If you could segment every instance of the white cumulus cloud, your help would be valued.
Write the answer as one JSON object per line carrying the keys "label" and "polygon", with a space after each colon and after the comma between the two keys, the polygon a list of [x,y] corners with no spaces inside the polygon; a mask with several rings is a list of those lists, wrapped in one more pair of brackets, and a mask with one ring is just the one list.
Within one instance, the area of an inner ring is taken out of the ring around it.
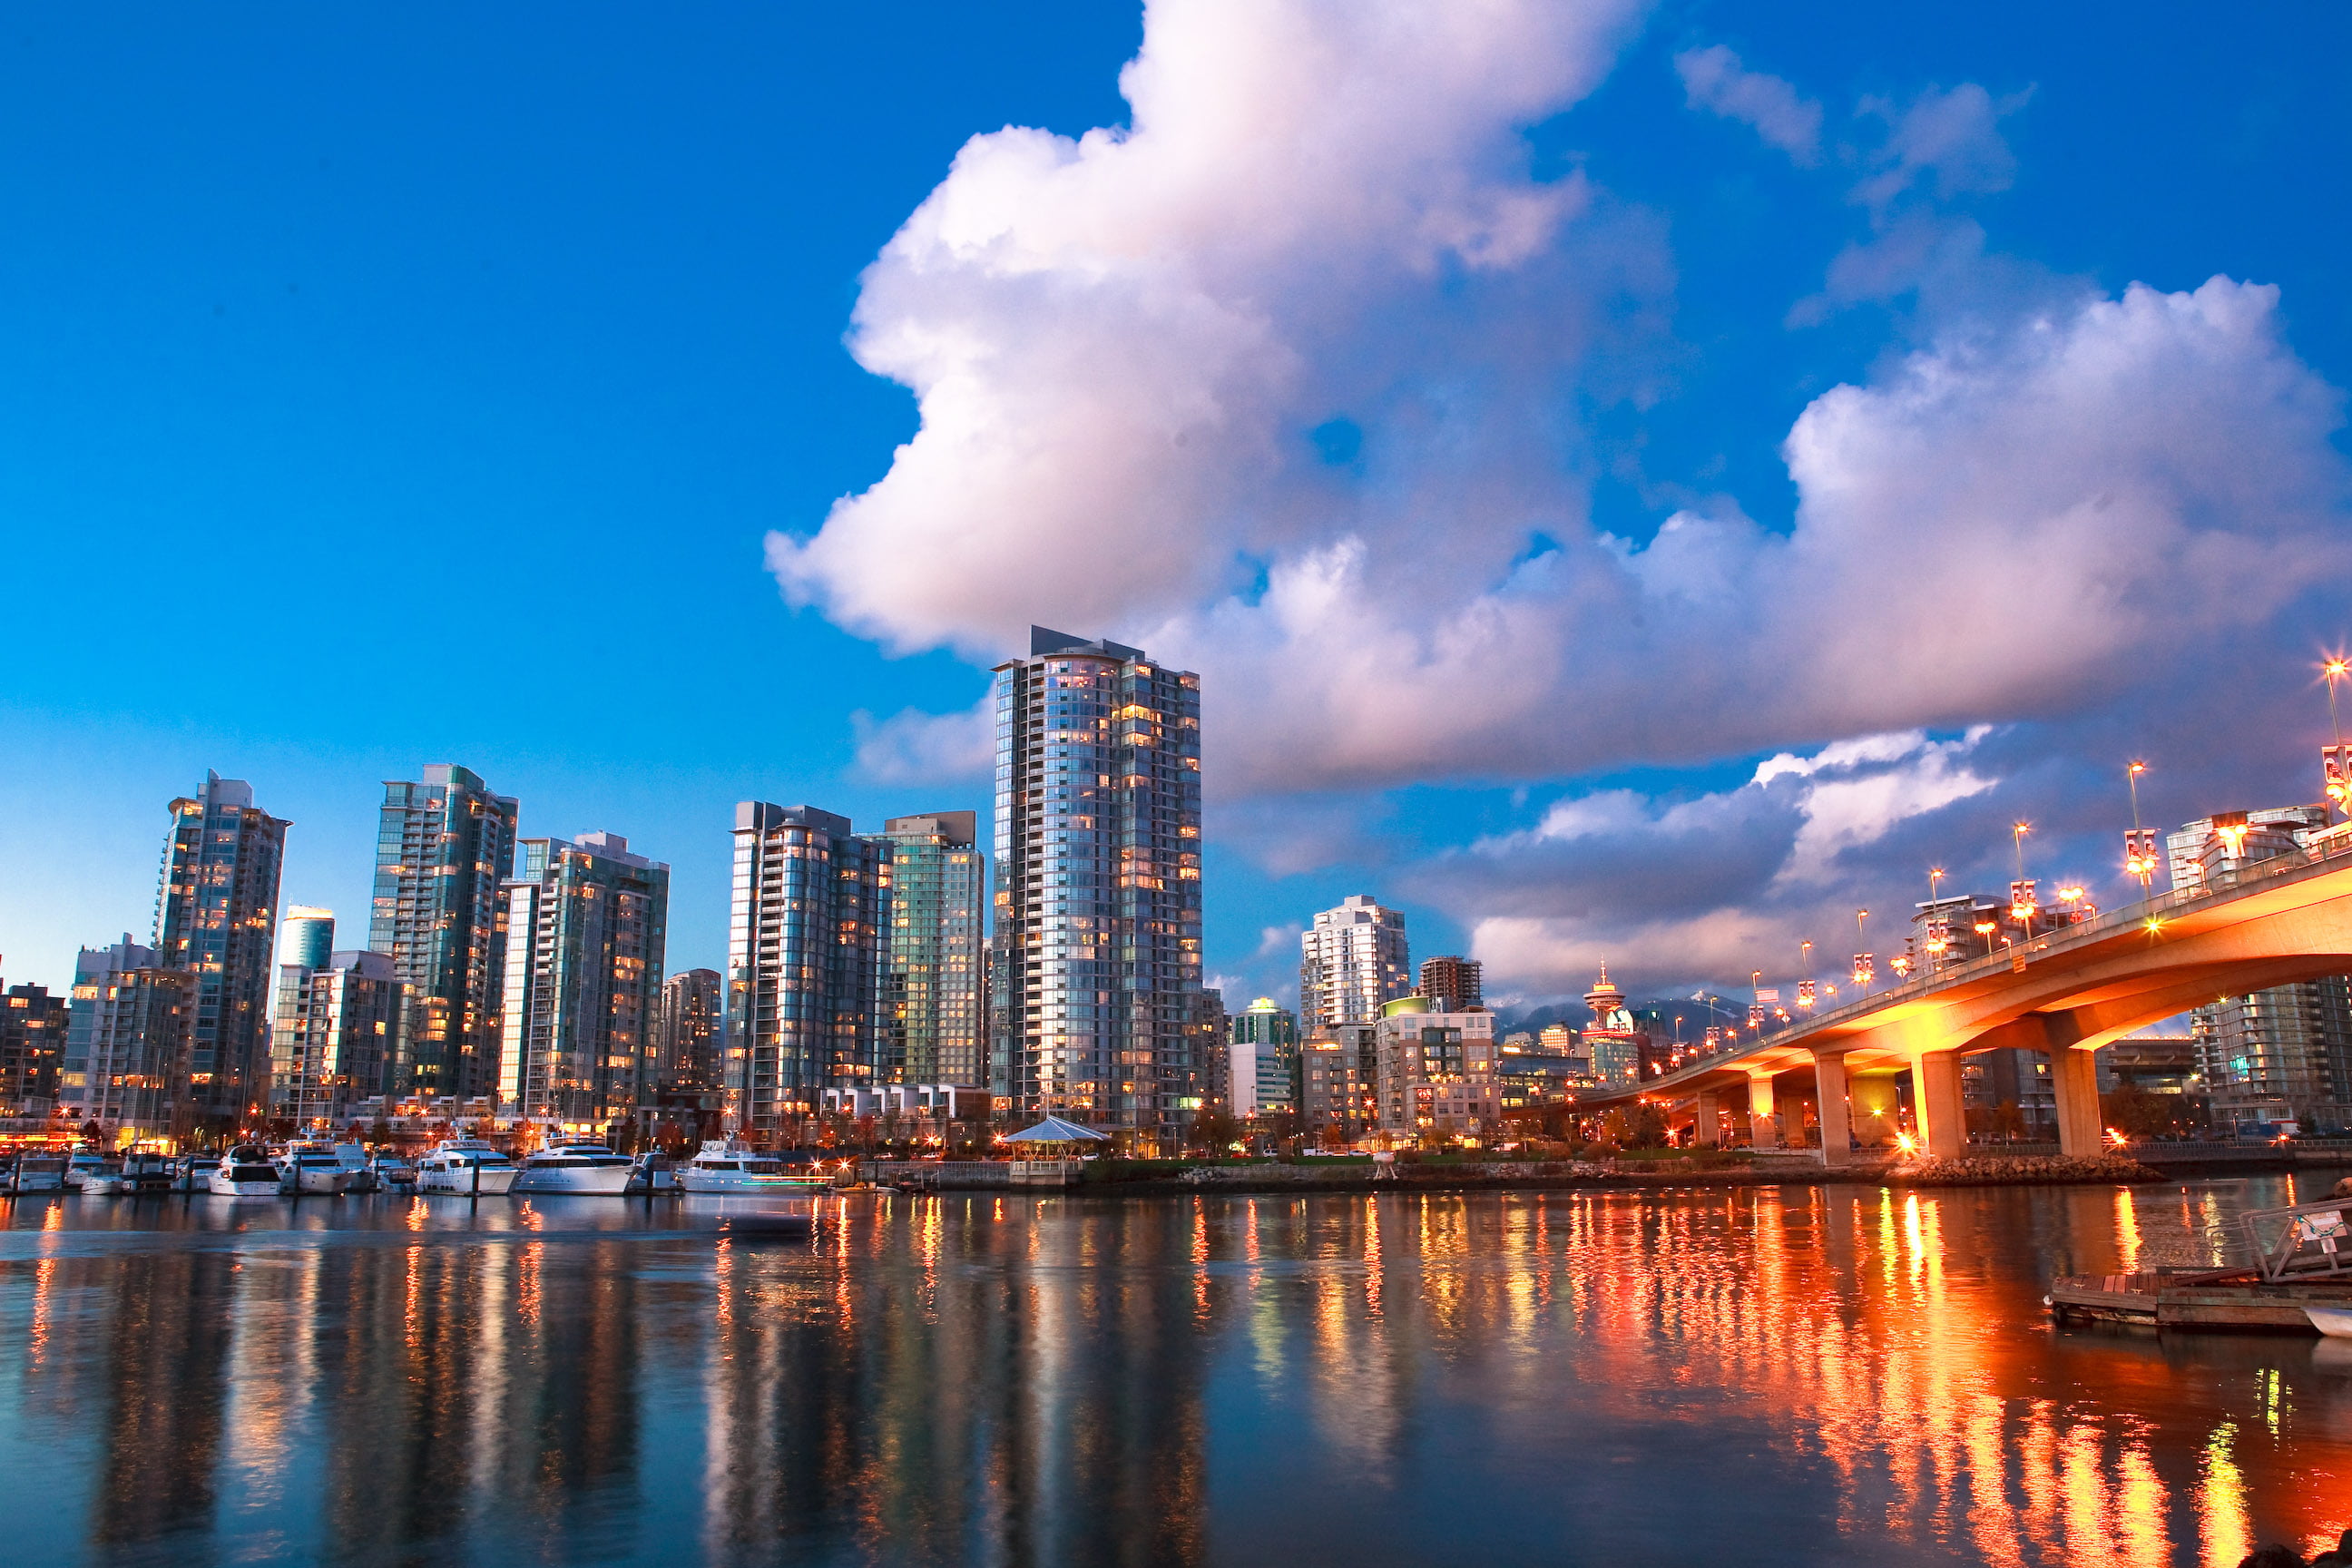
{"label": "white cumulus cloud", "polygon": [[1738,54],[1721,44],[1683,51],[1673,58],[1689,105],[1749,125],[1767,142],[1783,151],[1802,166],[1819,162],[1822,111],[1819,102],[1802,97],[1790,82],[1775,76],[1748,69]]}

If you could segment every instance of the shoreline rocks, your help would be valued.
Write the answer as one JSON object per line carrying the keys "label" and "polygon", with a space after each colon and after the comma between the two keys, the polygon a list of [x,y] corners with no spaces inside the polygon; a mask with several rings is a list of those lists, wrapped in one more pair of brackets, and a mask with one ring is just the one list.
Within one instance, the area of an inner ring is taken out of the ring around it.
{"label": "shoreline rocks", "polygon": [[2171,1180],[2166,1173],[2119,1153],[2082,1157],[2038,1156],[1969,1157],[1914,1160],[1896,1164],[1885,1173],[1883,1179],[1891,1185],[1931,1187],[1988,1185],[2137,1183]]}

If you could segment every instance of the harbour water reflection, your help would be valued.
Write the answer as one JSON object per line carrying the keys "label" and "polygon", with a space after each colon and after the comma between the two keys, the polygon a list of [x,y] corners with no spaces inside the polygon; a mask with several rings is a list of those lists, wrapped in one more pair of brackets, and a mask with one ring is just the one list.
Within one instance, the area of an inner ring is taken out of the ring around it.
{"label": "harbour water reflection", "polygon": [[2204,1260],[2236,1209],[2293,1200],[2286,1180],[2163,1188],[1891,1194],[1867,1188],[1098,1202],[1066,1198],[860,1196],[831,1202],[816,1244],[729,1244],[644,1205],[603,1200],[18,1201],[0,1247],[0,1489],[14,1562],[1293,1563],[1304,1562],[2234,1563],[2257,1537],[2315,1545],[2352,1521],[2352,1356],[2315,1340],[2053,1331],[2039,1303],[2048,1275]]}

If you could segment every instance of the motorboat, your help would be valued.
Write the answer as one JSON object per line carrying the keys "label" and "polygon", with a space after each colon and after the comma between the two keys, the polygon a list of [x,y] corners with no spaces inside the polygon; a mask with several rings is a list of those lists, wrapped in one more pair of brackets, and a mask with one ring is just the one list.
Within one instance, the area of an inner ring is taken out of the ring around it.
{"label": "motorboat", "polygon": [[418,1193],[428,1194],[504,1195],[512,1189],[520,1171],[509,1158],[483,1140],[468,1138],[442,1141],[419,1162],[414,1173]]}
{"label": "motorboat", "polygon": [[333,1145],[320,1141],[298,1140],[288,1144],[277,1162],[285,1192],[300,1195],[341,1195],[351,1190],[354,1173],[345,1166]]}
{"label": "motorboat", "polygon": [[2305,1307],[2305,1315],[2320,1333],[2331,1339],[2352,1340],[2352,1308],[2319,1307]]}
{"label": "motorboat", "polygon": [[677,1162],[666,1152],[656,1150],[641,1152],[633,1157],[631,1175],[625,1190],[632,1194],[672,1194],[678,1190]]}
{"label": "motorboat", "polygon": [[282,1190],[282,1173],[259,1146],[237,1143],[227,1150],[207,1173],[207,1189],[213,1195],[276,1197]]}
{"label": "motorboat", "polygon": [[340,1163],[352,1177],[347,1191],[352,1194],[364,1194],[378,1191],[382,1184],[375,1163],[367,1153],[363,1146],[355,1141],[334,1144],[334,1152]]}
{"label": "motorboat", "polygon": [[624,1194],[635,1166],[630,1157],[617,1153],[603,1143],[586,1140],[560,1140],[527,1156],[511,1191],[517,1194]]}
{"label": "motorboat", "polygon": [[17,1153],[8,1170],[0,1173],[0,1186],[11,1193],[55,1193],[66,1190],[66,1175],[69,1162],[64,1154],[27,1150]]}
{"label": "motorboat", "polygon": [[697,1154],[676,1173],[678,1190],[690,1194],[808,1192],[831,1185],[827,1178],[791,1171],[779,1157],[755,1150],[739,1139],[705,1140]]}
{"label": "motorboat", "polygon": [[134,1148],[125,1153],[120,1163],[87,1176],[81,1190],[87,1195],[136,1195],[171,1192],[174,1174],[173,1159],[158,1150]]}
{"label": "motorboat", "polygon": [[101,1154],[94,1151],[84,1150],[72,1152],[64,1173],[64,1184],[68,1190],[83,1193],[93,1180],[104,1183],[112,1175],[116,1167]]}
{"label": "motorboat", "polygon": [[209,1192],[208,1174],[217,1163],[217,1155],[202,1152],[193,1152],[178,1156],[173,1163],[173,1177],[168,1191],[179,1194],[197,1194]]}
{"label": "motorboat", "polygon": [[375,1189],[400,1194],[413,1193],[418,1189],[418,1171],[416,1166],[396,1153],[385,1152],[376,1155],[369,1166],[370,1179]]}

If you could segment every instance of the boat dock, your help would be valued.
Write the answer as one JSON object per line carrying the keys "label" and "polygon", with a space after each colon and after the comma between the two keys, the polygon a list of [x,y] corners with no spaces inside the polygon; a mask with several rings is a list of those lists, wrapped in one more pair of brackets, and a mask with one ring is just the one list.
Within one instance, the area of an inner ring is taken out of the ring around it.
{"label": "boat dock", "polygon": [[2222,1268],[2062,1277],[2053,1282],[2047,1302],[2057,1323],[2108,1321],[2186,1330],[2320,1332],[2307,1309],[2352,1312],[2352,1195],[2291,1207],[2251,1212],[2241,1216],[2251,1262]]}

